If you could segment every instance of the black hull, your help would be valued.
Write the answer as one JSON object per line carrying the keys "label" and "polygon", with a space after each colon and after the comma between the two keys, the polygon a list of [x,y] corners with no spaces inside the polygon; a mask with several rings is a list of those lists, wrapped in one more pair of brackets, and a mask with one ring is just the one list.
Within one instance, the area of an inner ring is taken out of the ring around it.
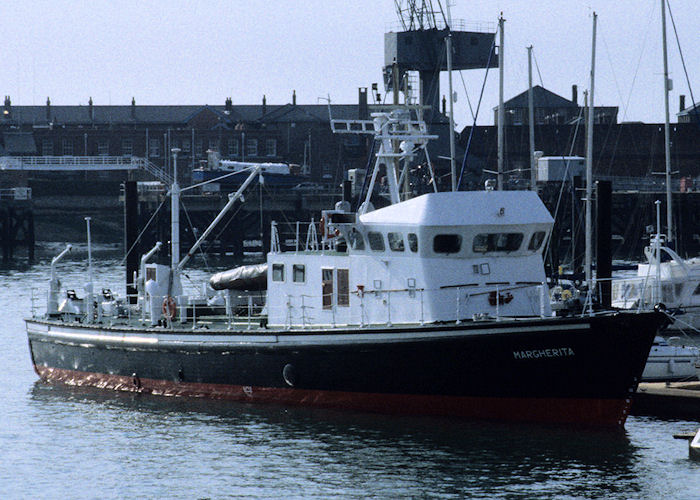
{"label": "black hull", "polygon": [[159,328],[145,331],[28,320],[28,339],[35,369],[43,380],[169,395],[197,396],[348,408],[370,411],[449,415],[508,420],[564,422],[617,426],[623,425],[650,348],[663,317],[656,313],[633,314],[623,313],[589,318],[535,320],[405,328],[334,330],[327,332],[170,332]]}

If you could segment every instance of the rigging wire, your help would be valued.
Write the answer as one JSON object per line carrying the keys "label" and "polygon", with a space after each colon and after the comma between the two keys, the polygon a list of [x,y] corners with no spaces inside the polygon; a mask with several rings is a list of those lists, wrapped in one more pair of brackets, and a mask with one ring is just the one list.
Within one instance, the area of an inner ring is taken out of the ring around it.
{"label": "rigging wire", "polygon": [[700,126],[700,117],[696,103],[694,97],[690,80],[688,74],[687,68],[681,47],[677,29],[674,18],[672,13],[670,4],[670,0],[667,0],[666,3],[668,9],[674,32],[680,56],[685,75],[689,90],[691,99],[691,106],[696,116],[696,121]]}
{"label": "rigging wire", "polygon": [[147,229],[165,203],[167,197],[164,197],[160,204],[154,212],[144,227],[138,235],[131,247],[128,249],[123,258],[120,262],[120,265],[124,265],[128,256],[131,252],[137,245]]}
{"label": "rigging wire", "polygon": [[[181,205],[190,228],[192,231],[193,236],[195,236],[195,228],[193,224],[188,211],[185,204],[181,202]],[[207,261],[206,255],[200,245],[199,252],[203,259],[206,270],[209,271],[210,267]],[[197,238],[194,239],[197,241]]]}
{"label": "rigging wire", "polygon": [[481,104],[484,92],[492,57],[495,51],[495,37],[494,37],[486,67],[486,70],[475,114],[473,120],[473,124],[470,130],[466,148],[462,163],[459,179],[457,183],[457,189],[459,190],[461,185],[473,137],[474,131],[476,127],[476,122]]}

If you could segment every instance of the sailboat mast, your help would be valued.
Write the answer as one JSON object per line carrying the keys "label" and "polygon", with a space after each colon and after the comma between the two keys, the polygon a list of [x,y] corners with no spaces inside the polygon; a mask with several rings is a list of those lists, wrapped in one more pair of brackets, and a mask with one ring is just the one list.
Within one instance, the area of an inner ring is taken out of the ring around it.
{"label": "sailboat mast", "polygon": [[527,47],[528,55],[528,114],[529,136],[530,168],[530,190],[536,190],[536,175],[535,152],[534,110],[533,81],[532,74],[532,45]]}
{"label": "sailboat mast", "polygon": [[595,66],[596,34],[597,14],[593,11],[592,49],[591,60],[590,87],[588,95],[587,136],[586,159],[586,204],[585,233],[585,272],[586,282],[590,291],[592,283],[592,188],[593,180],[592,171],[593,149],[594,100]]}
{"label": "sailboat mast", "polygon": [[505,119],[504,100],[504,24],[505,20],[502,13],[499,19],[499,51],[498,55],[499,71],[499,96],[498,119],[497,127],[498,143],[497,190],[503,190],[504,152],[504,123]]}
{"label": "sailboat mast", "polygon": [[668,63],[666,33],[666,18],[665,14],[666,6],[666,0],[661,0],[662,39],[663,53],[664,85],[664,96],[665,118],[664,128],[665,138],[665,177],[666,189],[667,211],[667,222],[668,240],[673,242],[674,238],[672,216],[672,199],[671,176],[671,165],[670,142],[669,92],[671,89],[671,82],[668,77]]}
{"label": "sailboat mast", "polygon": [[454,104],[452,78],[452,39],[449,26],[446,40],[447,62],[449,93],[449,124],[450,154],[451,175],[452,183],[452,191],[457,191],[457,178],[455,158],[454,118],[453,108]]}

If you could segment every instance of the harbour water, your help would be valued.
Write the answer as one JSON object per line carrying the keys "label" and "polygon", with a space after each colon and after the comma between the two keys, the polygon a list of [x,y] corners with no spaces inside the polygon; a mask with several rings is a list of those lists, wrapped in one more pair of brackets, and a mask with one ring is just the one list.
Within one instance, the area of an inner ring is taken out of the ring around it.
{"label": "harbour water", "polygon": [[[700,463],[689,461],[686,441],[673,440],[673,433],[697,431],[699,421],[674,420],[631,416],[624,430],[610,431],[564,427],[488,423],[439,418],[400,417],[292,407],[246,405],[232,402],[165,397],[42,384],[31,367],[23,320],[33,309],[43,310],[51,250],[35,266],[17,265],[0,269],[0,360],[2,370],[0,441],[0,498],[228,498],[251,497],[276,498],[424,498],[700,498]],[[97,253],[95,290],[110,286],[123,297],[124,269],[115,254]],[[77,251],[58,267],[63,287],[82,291],[88,271],[84,252]],[[194,286],[209,273],[197,270],[186,273]]]}

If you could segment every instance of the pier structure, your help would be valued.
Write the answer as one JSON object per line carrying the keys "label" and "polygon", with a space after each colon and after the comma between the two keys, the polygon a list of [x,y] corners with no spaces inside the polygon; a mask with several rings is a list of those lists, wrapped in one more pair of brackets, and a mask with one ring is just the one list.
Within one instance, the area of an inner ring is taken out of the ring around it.
{"label": "pier structure", "polygon": [[22,187],[0,189],[0,245],[2,253],[2,259],[6,261],[14,257],[16,248],[21,246],[26,248],[29,261],[33,261],[35,240],[34,227],[34,217],[31,193],[31,189]]}

